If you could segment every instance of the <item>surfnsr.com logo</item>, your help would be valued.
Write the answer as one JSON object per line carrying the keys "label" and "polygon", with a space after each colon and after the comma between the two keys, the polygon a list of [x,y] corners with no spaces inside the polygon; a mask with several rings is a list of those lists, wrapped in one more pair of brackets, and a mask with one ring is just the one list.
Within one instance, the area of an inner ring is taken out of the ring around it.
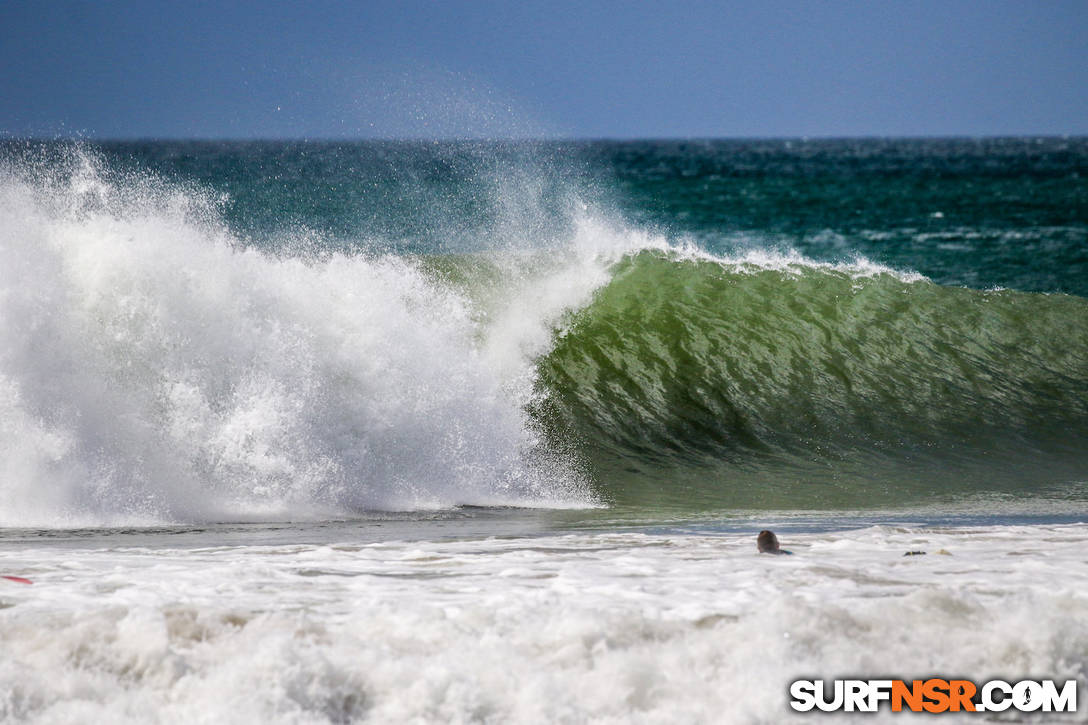
{"label": "surfnsr.com logo", "polygon": [[935,713],[954,712],[1002,712],[1011,708],[1023,712],[1077,712],[1077,681],[1069,680],[1060,686],[1053,680],[1027,680],[1011,683],[1001,680],[992,680],[979,685],[968,680],[930,678],[925,680],[875,679],[837,679],[830,683],[820,680],[797,680],[790,684],[791,708],[801,712],[813,711],[876,712],[883,703],[888,703],[892,712],[906,711]]}

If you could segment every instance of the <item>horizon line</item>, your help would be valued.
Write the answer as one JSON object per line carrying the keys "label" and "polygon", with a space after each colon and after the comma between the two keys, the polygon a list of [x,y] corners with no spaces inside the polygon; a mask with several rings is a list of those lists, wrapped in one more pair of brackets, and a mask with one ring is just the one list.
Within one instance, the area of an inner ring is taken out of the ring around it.
{"label": "horizon line", "polygon": [[894,140],[981,140],[1088,139],[1088,133],[968,134],[869,134],[851,135],[835,134],[700,136],[443,136],[220,136],[183,136],[169,135],[159,136],[137,135],[132,136],[32,135],[19,135],[0,132],[0,142],[31,142],[145,143],[154,142],[196,142],[219,143],[239,142],[352,143],[368,142],[385,143],[491,143],[499,142],[554,143],[693,142],[720,141],[779,141]]}

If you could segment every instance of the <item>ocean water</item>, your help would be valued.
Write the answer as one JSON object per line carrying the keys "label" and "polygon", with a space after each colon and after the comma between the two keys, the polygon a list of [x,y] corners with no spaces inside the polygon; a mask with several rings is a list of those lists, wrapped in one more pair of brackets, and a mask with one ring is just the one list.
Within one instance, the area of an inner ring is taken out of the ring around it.
{"label": "ocean water", "polygon": [[[32,722],[767,722],[792,721],[787,686],[797,677],[1075,679],[1088,697],[1088,220],[1088,139],[559,142],[3,142],[0,163],[0,574],[32,579],[33,585],[0,578],[0,722]],[[757,555],[753,538],[763,528],[775,529],[791,557]]]}

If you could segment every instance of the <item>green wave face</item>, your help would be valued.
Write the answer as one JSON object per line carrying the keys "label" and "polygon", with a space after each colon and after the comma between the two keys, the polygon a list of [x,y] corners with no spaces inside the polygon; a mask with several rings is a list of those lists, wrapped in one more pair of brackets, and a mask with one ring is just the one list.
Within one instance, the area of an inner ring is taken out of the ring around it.
{"label": "green wave face", "polygon": [[1081,497],[1088,475],[1088,300],[1076,297],[946,287],[863,268],[791,262],[768,266],[687,258],[673,253],[644,251],[621,260],[610,283],[575,318],[539,366],[540,397],[533,412],[550,440],[572,443],[607,498],[618,504],[805,508],[894,506],[926,498],[993,492]]}

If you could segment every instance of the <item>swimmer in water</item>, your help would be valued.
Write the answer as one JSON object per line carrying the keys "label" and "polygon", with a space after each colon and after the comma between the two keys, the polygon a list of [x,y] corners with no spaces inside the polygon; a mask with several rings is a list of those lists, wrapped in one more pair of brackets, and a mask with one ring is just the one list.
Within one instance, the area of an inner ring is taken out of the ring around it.
{"label": "swimmer in water", "polygon": [[764,530],[757,535],[757,548],[760,553],[767,553],[779,555],[788,555],[793,552],[781,549],[776,535],[772,531]]}

